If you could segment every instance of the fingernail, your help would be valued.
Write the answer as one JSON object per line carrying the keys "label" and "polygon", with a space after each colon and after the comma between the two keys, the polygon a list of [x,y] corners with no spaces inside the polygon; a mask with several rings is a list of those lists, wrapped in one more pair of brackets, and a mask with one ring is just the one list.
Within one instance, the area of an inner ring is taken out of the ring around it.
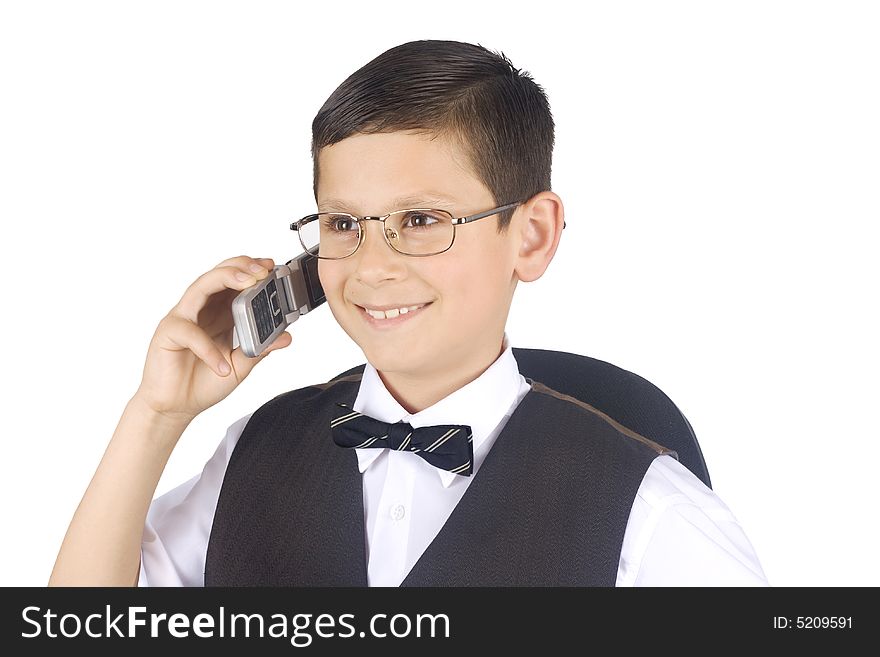
{"label": "fingernail", "polygon": [[263,267],[255,263],[253,263],[249,265],[250,272],[251,271],[255,273],[260,273],[265,270],[264,269]]}
{"label": "fingernail", "polygon": [[218,370],[220,371],[223,376],[228,375],[231,371],[229,364],[225,360],[221,360],[218,366]]}
{"label": "fingernail", "polygon": [[235,276],[237,280],[242,281],[242,282],[247,281],[253,278],[253,276],[247,274],[239,271],[240,272],[236,272]]}

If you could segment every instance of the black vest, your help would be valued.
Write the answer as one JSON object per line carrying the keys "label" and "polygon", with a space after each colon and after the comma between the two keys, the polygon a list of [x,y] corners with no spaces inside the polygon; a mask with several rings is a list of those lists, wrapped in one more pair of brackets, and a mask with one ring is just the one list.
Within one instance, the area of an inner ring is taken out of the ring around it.
{"label": "black vest", "polygon": [[[625,529],[638,487],[654,457],[671,451],[629,430],[587,404],[528,379],[531,388],[514,411],[448,521],[403,581],[401,586],[614,586]],[[335,401],[354,405],[362,373],[288,392],[269,401],[251,416],[231,456],[221,489],[206,554],[205,586],[367,586],[367,573],[362,482],[355,450],[338,447],[330,435],[330,419],[337,410]]]}

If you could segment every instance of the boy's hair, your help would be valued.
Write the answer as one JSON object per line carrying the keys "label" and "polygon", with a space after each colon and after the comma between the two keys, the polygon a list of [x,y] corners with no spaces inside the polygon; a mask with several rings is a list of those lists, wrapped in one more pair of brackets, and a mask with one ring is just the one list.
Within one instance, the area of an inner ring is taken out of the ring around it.
{"label": "boy's hair", "polygon": [[[314,191],[316,201],[319,177],[318,154],[323,147],[333,145],[356,133],[366,134],[408,131],[451,139],[469,158],[474,174],[491,192],[498,205],[527,200],[538,193],[551,188],[551,165],[554,142],[554,124],[546,94],[528,73],[516,68],[503,53],[496,54],[479,45],[447,40],[422,40],[405,43],[387,50],[348,77],[329,97],[318,112],[312,123],[312,147]],[[515,209],[501,212],[498,222],[498,233],[505,232]]]}

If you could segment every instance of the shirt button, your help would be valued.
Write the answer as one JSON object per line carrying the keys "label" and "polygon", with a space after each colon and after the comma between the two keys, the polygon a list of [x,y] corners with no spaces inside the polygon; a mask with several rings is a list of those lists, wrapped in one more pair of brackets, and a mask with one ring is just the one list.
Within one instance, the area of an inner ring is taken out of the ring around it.
{"label": "shirt button", "polygon": [[391,518],[396,521],[400,520],[404,517],[405,513],[405,508],[403,504],[398,504],[391,507],[390,514]]}

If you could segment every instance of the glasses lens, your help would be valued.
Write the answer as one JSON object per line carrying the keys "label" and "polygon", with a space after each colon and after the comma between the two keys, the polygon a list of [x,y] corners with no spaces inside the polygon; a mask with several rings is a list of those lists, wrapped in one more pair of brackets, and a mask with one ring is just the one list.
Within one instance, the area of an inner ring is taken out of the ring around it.
{"label": "glasses lens", "polygon": [[400,252],[412,255],[431,255],[445,251],[451,246],[454,234],[453,216],[444,210],[420,209],[412,209],[395,212],[386,220],[386,233],[391,244]]}
{"label": "glasses lens", "polygon": [[341,258],[352,254],[358,246],[359,234],[358,222],[355,217],[342,213],[320,213],[312,216],[313,220],[301,225],[299,232],[302,243],[308,252],[315,256],[326,258]]}

